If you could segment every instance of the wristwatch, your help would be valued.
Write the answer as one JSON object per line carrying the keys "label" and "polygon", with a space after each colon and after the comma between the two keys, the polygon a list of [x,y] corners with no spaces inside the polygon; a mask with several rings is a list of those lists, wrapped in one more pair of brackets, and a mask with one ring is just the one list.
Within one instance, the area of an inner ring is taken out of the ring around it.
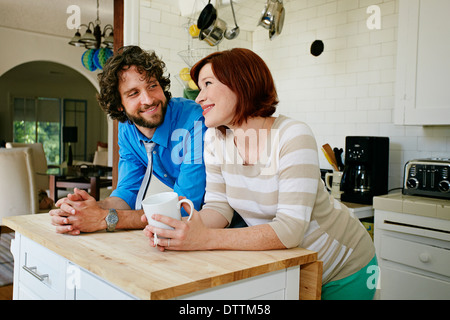
{"label": "wristwatch", "polygon": [[106,230],[109,232],[111,232],[115,231],[116,224],[118,223],[118,217],[117,213],[115,209],[109,209],[109,213],[107,215],[105,219],[107,226]]}

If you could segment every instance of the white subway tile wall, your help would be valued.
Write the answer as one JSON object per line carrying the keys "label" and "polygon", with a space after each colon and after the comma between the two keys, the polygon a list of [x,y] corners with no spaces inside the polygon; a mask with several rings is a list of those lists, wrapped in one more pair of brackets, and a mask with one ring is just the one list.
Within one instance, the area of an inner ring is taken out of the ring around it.
{"label": "white subway tile wall", "polygon": [[[256,26],[266,0],[240,0],[235,3],[236,17],[242,27],[239,37],[231,41],[224,39],[217,49],[222,50],[234,47],[245,47],[253,50],[261,56],[269,66],[275,79],[280,101],[277,112],[307,122],[314,131],[319,149],[321,145],[328,143],[333,147],[344,147],[346,135],[367,135],[388,136],[390,140],[389,188],[401,187],[403,177],[403,168],[406,161],[415,158],[440,157],[450,157],[450,126],[401,126],[393,124],[393,115],[396,71],[398,0],[284,0],[286,14],[282,34],[270,41],[267,30]],[[206,43],[189,37],[185,28],[189,17],[181,17],[177,0],[140,0],[140,45],[146,49],[153,49],[164,59],[172,80],[172,92],[174,96],[182,96],[182,87],[174,77],[186,65],[177,52],[191,48],[209,47]],[[366,22],[372,13],[367,13],[367,8],[373,5],[379,6],[381,14],[381,29],[369,29]],[[310,47],[314,40],[322,40],[326,48],[321,56],[315,57],[310,54]],[[234,25],[228,7],[219,7],[219,14],[230,26]],[[331,168],[323,154],[319,152],[321,168]]]}

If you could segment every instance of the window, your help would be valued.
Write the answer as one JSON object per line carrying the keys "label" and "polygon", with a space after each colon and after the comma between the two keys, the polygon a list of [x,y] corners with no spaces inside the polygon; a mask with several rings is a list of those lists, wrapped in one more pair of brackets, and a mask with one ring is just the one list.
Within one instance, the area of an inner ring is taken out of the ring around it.
{"label": "window", "polygon": [[78,142],[73,145],[74,153],[74,159],[86,161],[86,124],[87,120],[86,116],[87,100],[78,100],[51,98],[40,97],[36,98],[22,97],[13,97],[13,142],[32,143],[38,142],[43,144],[45,154],[49,165],[58,165],[66,159],[64,155],[67,151],[63,149],[62,138],[62,123],[67,126],[78,126]]}
{"label": "window", "polygon": [[63,104],[63,126],[72,126],[77,127],[78,138],[76,143],[72,144],[73,158],[75,160],[83,161],[87,161],[87,152],[86,148],[87,144],[86,138],[87,126],[87,100],[64,99]]}
{"label": "window", "polygon": [[14,142],[29,143],[41,142],[43,145],[48,164],[60,164],[60,155],[61,151],[60,144],[60,99],[44,98],[30,98],[14,97],[13,100],[13,132]]}

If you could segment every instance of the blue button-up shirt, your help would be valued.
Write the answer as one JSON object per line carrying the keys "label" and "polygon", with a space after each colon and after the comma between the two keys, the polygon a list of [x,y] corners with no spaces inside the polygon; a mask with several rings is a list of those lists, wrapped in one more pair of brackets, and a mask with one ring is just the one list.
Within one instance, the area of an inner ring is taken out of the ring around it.
{"label": "blue button-up shirt", "polygon": [[[144,142],[152,141],[156,143],[152,156],[153,164],[153,172],[152,179],[157,178],[180,196],[184,196],[192,201],[196,210],[200,210],[203,203],[206,181],[206,177],[203,156],[203,136],[206,129],[201,107],[193,101],[182,98],[173,98],[169,101],[163,124],[157,127],[151,140],[146,137],[137,129],[135,125],[128,122],[120,123],[118,127],[119,161],[118,170],[119,174],[117,188],[110,194],[127,202],[130,208],[134,209],[137,195],[146,171],[148,160]],[[181,214],[186,215],[183,209]]]}

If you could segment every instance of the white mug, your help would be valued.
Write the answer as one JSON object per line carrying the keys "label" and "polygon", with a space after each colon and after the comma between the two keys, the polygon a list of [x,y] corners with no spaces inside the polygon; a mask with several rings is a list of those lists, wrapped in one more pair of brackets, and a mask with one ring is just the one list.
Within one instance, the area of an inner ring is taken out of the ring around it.
{"label": "white mug", "polygon": [[[342,177],[343,172],[337,171],[335,171],[332,173],[327,172],[325,176],[325,182],[327,189],[331,191],[331,195],[336,199],[340,199],[343,192],[341,191],[340,190],[340,185]],[[329,181],[331,176],[332,180],[331,187]]]}
{"label": "white mug", "polygon": [[170,217],[181,221],[181,211],[180,213],[181,204],[184,202],[188,203],[190,207],[189,221],[192,216],[194,209],[193,202],[187,199],[178,200],[178,194],[174,192],[164,192],[162,193],[154,194],[149,196],[144,200],[142,202],[142,206],[148,222],[152,226],[165,229],[173,229],[173,228],[163,223],[154,220],[150,217],[154,214],[158,214]]}

